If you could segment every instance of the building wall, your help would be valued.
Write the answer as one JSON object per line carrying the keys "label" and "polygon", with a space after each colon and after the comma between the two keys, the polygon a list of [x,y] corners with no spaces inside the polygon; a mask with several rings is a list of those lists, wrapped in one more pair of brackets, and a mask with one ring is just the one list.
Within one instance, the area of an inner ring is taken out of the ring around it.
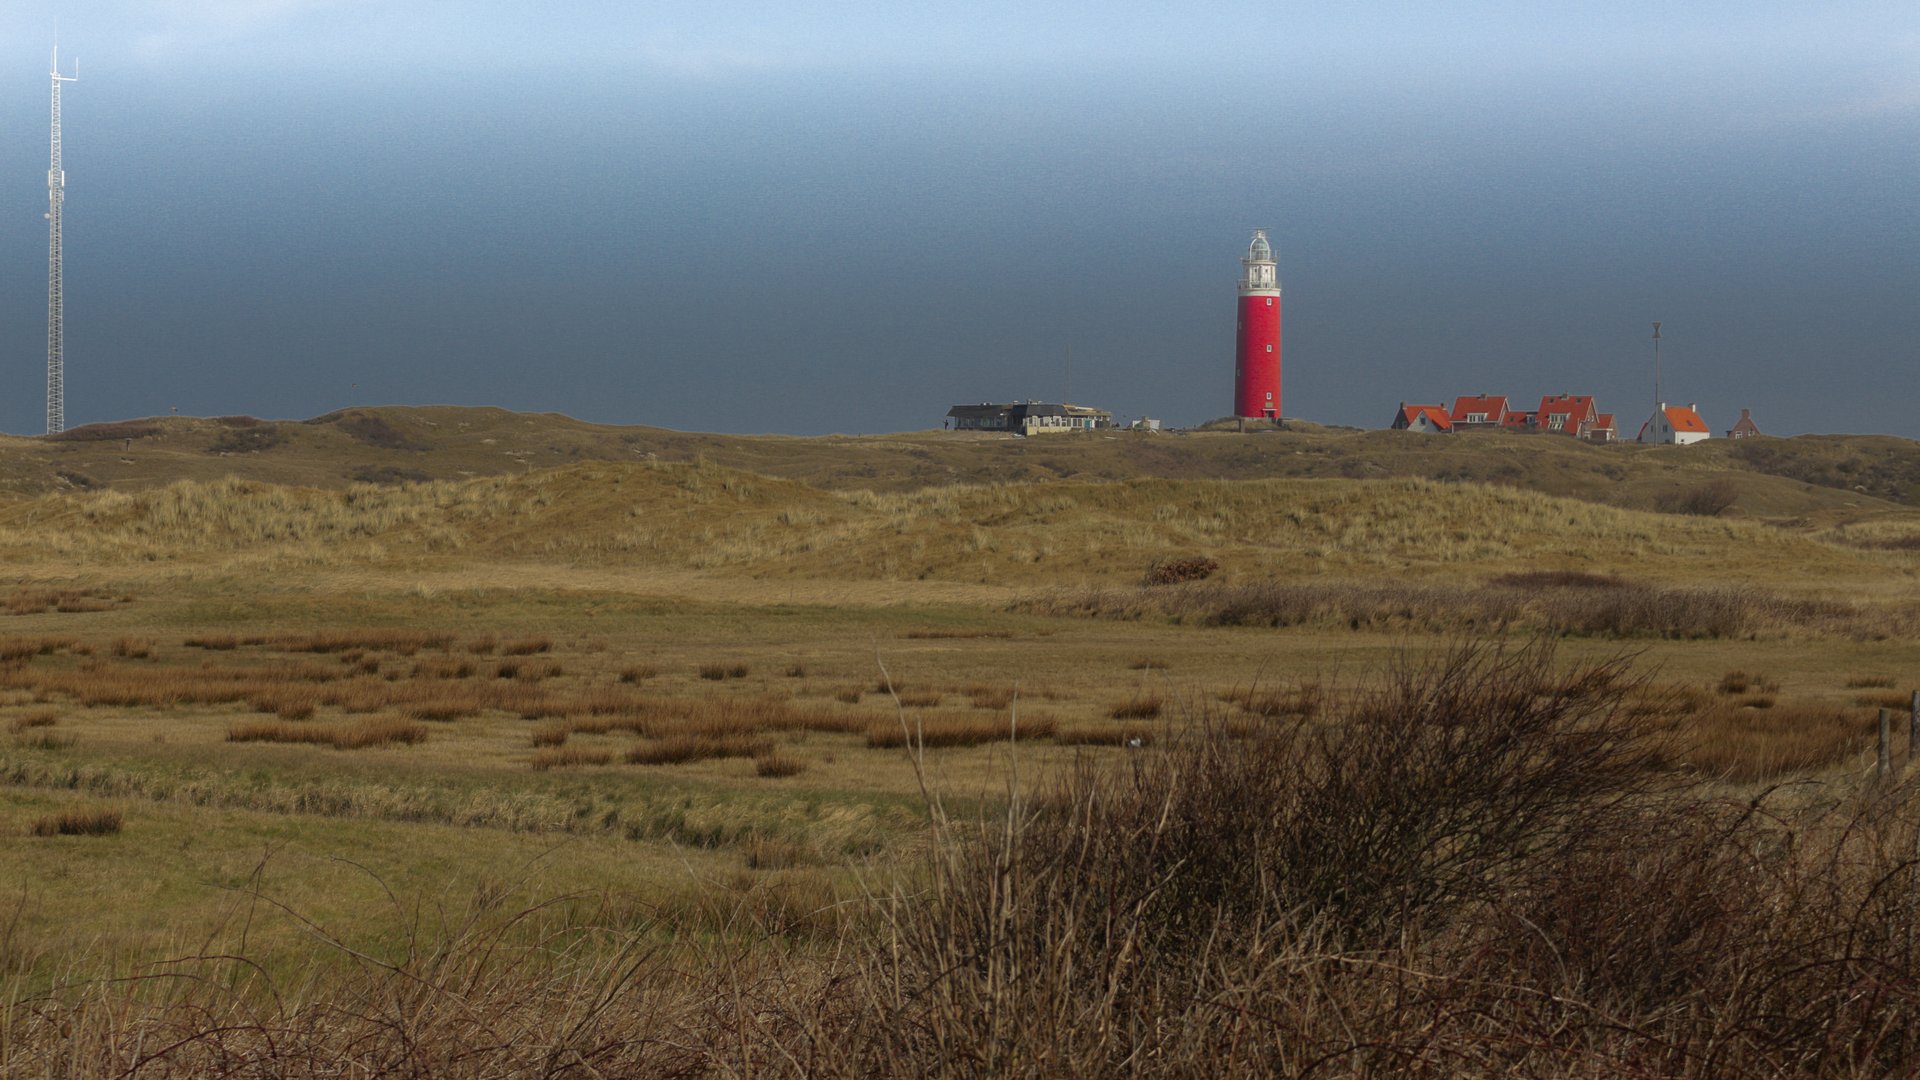
{"label": "building wall", "polygon": [[1281,299],[1277,291],[1258,292],[1238,297],[1235,416],[1248,418],[1272,417],[1276,419],[1281,416]]}

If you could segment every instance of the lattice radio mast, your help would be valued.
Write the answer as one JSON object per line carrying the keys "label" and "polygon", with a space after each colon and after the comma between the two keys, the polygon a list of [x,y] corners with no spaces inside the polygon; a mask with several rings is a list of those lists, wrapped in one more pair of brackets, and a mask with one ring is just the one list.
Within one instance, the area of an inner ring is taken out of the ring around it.
{"label": "lattice radio mast", "polygon": [[53,49],[51,71],[51,120],[50,165],[48,174],[49,210],[46,216],[49,224],[48,346],[46,434],[58,434],[64,430],[64,333],[62,211],[64,196],[64,173],[62,165],[61,106],[61,82],[77,80],[77,60],[74,76],[62,76],[58,70],[58,44]]}

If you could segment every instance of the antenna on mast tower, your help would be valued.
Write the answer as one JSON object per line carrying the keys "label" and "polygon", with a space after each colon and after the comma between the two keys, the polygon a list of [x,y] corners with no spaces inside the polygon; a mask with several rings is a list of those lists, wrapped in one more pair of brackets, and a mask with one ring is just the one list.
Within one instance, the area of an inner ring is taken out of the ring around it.
{"label": "antenna on mast tower", "polygon": [[1653,321],[1653,344],[1654,369],[1655,387],[1655,402],[1656,412],[1664,406],[1664,400],[1661,393],[1660,348],[1661,330],[1661,321]]}
{"label": "antenna on mast tower", "polygon": [[58,434],[64,430],[64,326],[62,213],[64,198],[64,171],[62,166],[61,83],[78,79],[76,58],[73,76],[64,76],[59,72],[57,23],[51,61],[51,116],[50,167],[47,175],[49,210],[46,216],[49,223],[48,341],[46,434]]}

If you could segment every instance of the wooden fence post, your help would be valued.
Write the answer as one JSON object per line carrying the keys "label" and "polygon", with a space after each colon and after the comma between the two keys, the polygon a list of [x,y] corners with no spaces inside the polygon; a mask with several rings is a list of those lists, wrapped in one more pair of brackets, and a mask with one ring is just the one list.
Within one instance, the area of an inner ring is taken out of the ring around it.
{"label": "wooden fence post", "polygon": [[1909,722],[1908,760],[1911,764],[1915,756],[1916,744],[1920,744],[1920,690],[1914,690],[1911,696]]}
{"label": "wooden fence post", "polygon": [[1891,710],[1881,707],[1878,711],[1878,741],[1876,767],[1876,778],[1885,779],[1891,772],[1890,741],[1891,719]]}

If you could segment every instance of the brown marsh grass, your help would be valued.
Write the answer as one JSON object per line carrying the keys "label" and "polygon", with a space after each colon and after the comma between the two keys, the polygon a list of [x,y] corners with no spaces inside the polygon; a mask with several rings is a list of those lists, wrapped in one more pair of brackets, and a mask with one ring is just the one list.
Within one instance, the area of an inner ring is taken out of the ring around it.
{"label": "brown marsh grass", "polygon": [[1006,717],[980,714],[975,712],[916,713],[910,717],[894,717],[870,721],[866,728],[866,743],[871,748],[945,748],[978,746],[1012,739],[1050,739],[1058,728],[1058,720],[1043,714],[1031,714],[1019,717],[1017,727]]}
{"label": "brown marsh grass", "polygon": [[231,742],[266,742],[319,745],[345,750],[417,744],[428,738],[428,727],[405,719],[387,718],[355,722],[313,723],[266,721],[236,723],[229,728],[226,738]]}
{"label": "brown marsh grass", "polygon": [[[417,919],[385,950],[300,916],[345,963],[328,981],[285,994],[240,947],[166,966],[193,978],[76,980],[0,1013],[8,1070],[58,1061],[64,1074],[798,1076],[1248,1076],[1859,1077],[1910,1076],[1920,1048],[1920,962],[1909,944],[1918,792],[1912,783],[1720,799],[1717,787],[1660,771],[1670,750],[1639,710],[1659,692],[1619,661],[1561,666],[1544,644],[1525,649],[1476,646],[1399,667],[1335,702],[1337,724],[1267,723],[1236,739],[1205,723],[1123,753],[1092,753],[998,815],[950,817],[929,801],[930,833],[900,879],[851,896],[810,867],[792,840],[736,834],[746,869],[703,881],[634,917],[627,912],[520,901],[491,884],[440,923]],[[653,927],[694,930],[669,946]]]}
{"label": "brown marsh grass", "polygon": [[111,646],[111,653],[117,657],[131,659],[144,659],[152,656],[153,644],[150,640],[126,636],[122,636],[115,639]]}
{"label": "brown marsh grass", "polygon": [[1669,723],[1677,742],[1675,760],[1708,776],[1735,783],[1765,782],[1827,770],[1872,749],[1876,721],[1872,711],[1819,704],[1773,702],[1763,709],[1725,701]]}
{"label": "brown marsh grass", "polygon": [[1221,583],[1201,582],[1173,586],[1061,590],[1019,600],[1013,609],[1036,614],[1136,620],[1151,618],[1198,625],[1344,628],[1354,630],[1458,634],[1512,627],[1601,638],[1728,639],[1761,633],[1809,633],[1877,640],[1920,635],[1920,609],[1905,606],[1864,606],[1847,601],[1791,597],[1751,586],[1682,587],[1628,583],[1537,586],[1338,582],[1283,583],[1279,582]]}
{"label": "brown marsh grass", "polygon": [[48,708],[33,710],[14,717],[8,722],[9,733],[17,734],[34,729],[54,726],[59,721],[60,715],[57,710]]}
{"label": "brown marsh grass", "polygon": [[615,758],[612,750],[574,747],[550,747],[536,752],[530,759],[530,767],[536,771],[543,771],[555,768],[569,767],[602,766],[611,764]]}
{"label": "brown marsh grass", "polygon": [[678,734],[650,740],[627,751],[623,757],[629,764],[648,765],[681,764],[717,758],[760,758],[768,756],[773,750],[772,741],[764,736],[738,732],[721,733]]}
{"label": "brown marsh grass", "polygon": [[92,810],[70,810],[38,819],[29,828],[30,835],[38,837],[65,836],[92,836],[113,835],[121,832],[124,816],[117,810],[96,809]]}
{"label": "brown marsh grass", "polygon": [[1154,719],[1160,717],[1165,706],[1165,699],[1157,695],[1141,695],[1111,707],[1108,711],[1110,719],[1123,720]]}
{"label": "brown marsh grass", "polygon": [[798,758],[775,750],[757,756],[754,760],[755,775],[765,778],[787,778],[798,774],[806,770],[806,763]]}

